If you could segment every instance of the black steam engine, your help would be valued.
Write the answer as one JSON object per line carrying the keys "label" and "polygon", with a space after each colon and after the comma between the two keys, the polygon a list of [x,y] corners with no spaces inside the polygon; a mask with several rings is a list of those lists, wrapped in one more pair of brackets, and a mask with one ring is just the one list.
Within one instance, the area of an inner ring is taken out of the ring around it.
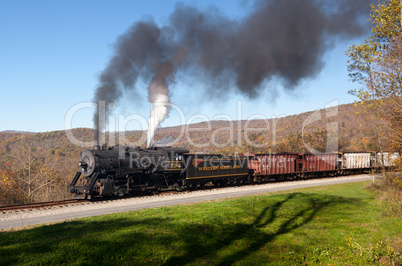
{"label": "black steam engine", "polygon": [[249,173],[247,158],[225,157],[218,155],[203,155],[189,154],[188,150],[180,148],[162,147],[155,147],[148,149],[142,149],[138,147],[131,148],[118,145],[106,148],[105,144],[102,148],[96,146],[91,150],[86,150],[81,153],[79,161],[79,169],[68,188],[75,198],[88,198],[110,196],[120,196],[128,194],[137,194],[143,191],[159,191],[167,189],[179,189],[204,185],[209,182],[216,184],[224,182],[234,182],[247,178]]}

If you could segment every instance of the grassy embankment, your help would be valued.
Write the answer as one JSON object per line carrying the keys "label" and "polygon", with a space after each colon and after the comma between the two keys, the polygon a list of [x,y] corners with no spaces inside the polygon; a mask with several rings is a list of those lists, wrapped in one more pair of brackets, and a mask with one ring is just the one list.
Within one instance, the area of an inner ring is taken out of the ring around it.
{"label": "grassy embankment", "polygon": [[301,263],[348,264],[389,263],[402,255],[396,251],[402,248],[402,234],[401,217],[385,214],[382,202],[366,189],[368,182],[357,183],[300,189],[289,192],[253,196],[223,201],[202,203],[192,205],[158,208],[77,220],[12,232],[0,232],[0,264],[58,264],[63,263],[158,264],[264,264],[271,263],[297,264]]}

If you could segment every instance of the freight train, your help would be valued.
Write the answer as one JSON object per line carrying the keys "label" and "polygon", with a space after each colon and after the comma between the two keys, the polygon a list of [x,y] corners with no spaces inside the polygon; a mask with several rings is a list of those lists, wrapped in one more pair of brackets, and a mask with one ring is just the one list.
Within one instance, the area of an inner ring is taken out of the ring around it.
{"label": "freight train", "polygon": [[68,188],[75,198],[86,198],[120,196],[145,192],[159,192],[165,190],[180,190],[188,188],[196,188],[208,185],[220,186],[234,184],[259,183],[271,180],[282,180],[315,177],[321,177],[362,173],[366,173],[376,167],[392,167],[394,159],[399,158],[399,153],[377,153],[363,152],[341,153],[307,154],[290,153],[276,154],[249,154],[240,156],[230,157],[217,154],[191,154],[186,148],[154,147],[147,149],[142,149],[138,147],[126,147],[119,145],[108,147],[104,146],[96,146],[92,149],[81,152],[79,160],[79,169]]}

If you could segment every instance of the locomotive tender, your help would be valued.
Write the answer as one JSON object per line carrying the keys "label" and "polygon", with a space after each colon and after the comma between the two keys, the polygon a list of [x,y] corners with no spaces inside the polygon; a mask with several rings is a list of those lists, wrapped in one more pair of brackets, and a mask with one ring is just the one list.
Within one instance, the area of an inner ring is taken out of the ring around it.
{"label": "locomotive tender", "polygon": [[217,154],[190,154],[188,150],[182,148],[162,147],[153,147],[145,150],[138,147],[125,147],[121,145],[110,147],[103,145],[82,152],[79,161],[79,169],[68,188],[75,198],[86,198],[116,196],[122,196],[128,194],[137,194],[144,191],[151,191],[158,192],[164,190],[194,188],[208,184],[212,184],[216,186],[243,183],[257,183],[272,180],[342,175],[368,172],[372,169],[380,166],[391,167],[393,160],[399,157],[399,153],[340,153],[306,154],[289,153],[277,154],[259,154],[237,157],[229,157]]}

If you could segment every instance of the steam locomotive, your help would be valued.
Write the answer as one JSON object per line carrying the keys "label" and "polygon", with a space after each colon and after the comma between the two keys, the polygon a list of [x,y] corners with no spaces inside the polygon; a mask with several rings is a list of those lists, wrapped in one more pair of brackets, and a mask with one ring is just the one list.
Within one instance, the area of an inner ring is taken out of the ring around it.
{"label": "steam locomotive", "polygon": [[157,192],[164,190],[190,188],[204,185],[210,182],[219,185],[224,182],[235,183],[248,178],[249,174],[248,161],[247,157],[227,157],[215,154],[204,155],[190,154],[188,150],[182,148],[162,147],[154,147],[147,149],[136,147],[129,148],[118,145],[109,148],[104,145],[103,147],[96,146],[91,150],[86,150],[81,153],[79,161],[79,169],[68,188],[75,198],[85,198],[90,199],[94,197],[117,196],[140,193],[144,191],[153,191]]}
{"label": "steam locomotive", "polygon": [[399,157],[399,153],[377,153],[364,152],[312,154],[285,153],[281,154],[248,154],[247,156],[229,157],[217,154],[190,154],[188,150],[183,148],[161,147],[153,147],[145,150],[138,147],[126,147],[119,145],[108,147],[104,146],[82,151],[79,161],[79,169],[68,188],[69,192],[73,194],[73,198],[85,198],[90,199],[96,197],[122,196],[129,194],[138,194],[142,192],[159,192],[165,190],[192,188],[200,187],[210,184],[217,186],[244,183],[257,183],[271,180],[305,178],[321,176],[331,176],[361,173],[366,173],[373,169],[381,166],[391,167],[395,159]]}

